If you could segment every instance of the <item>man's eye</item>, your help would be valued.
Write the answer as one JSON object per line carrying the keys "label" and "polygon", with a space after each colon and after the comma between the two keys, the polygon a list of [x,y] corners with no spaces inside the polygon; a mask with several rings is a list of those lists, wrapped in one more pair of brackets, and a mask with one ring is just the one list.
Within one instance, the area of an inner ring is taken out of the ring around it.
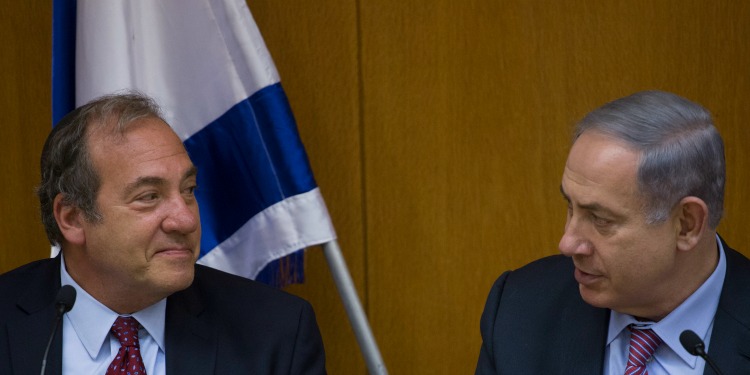
{"label": "man's eye", "polygon": [[157,193],[148,193],[142,195],[137,198],[138,201],[148,202],[156,200],[159,197]]}
{"label": "man's eye", "polygon": [[591,214],[592,221],[596,226],[600,226],[601,227],[609,225],[612,222],[595,214]]}

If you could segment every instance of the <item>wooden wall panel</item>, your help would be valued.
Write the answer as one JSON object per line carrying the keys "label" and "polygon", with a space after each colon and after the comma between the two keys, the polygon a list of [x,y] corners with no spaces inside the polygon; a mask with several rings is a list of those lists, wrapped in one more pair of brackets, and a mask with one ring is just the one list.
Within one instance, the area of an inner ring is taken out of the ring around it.
{"label": "wooden wall panel", "polygon": [[3,115],[0,125],[0,175],[2,179],[0,186],[0,273],[45,256],[49,256],[49,245],[41,225],[38,202],[33,190],[39,182],[39,157],[45,137],[51,127],[50,61],[51,57],[51,3],[39,1],[9,2],[0,8],[0,43],[3,47],[0,59],[0,111]]}
{"label": "wooden wall panel", "polygon": [[[655,88],[674,91],[702,103],[711,110],[725,139],[728,163],[726,217],[719,230],[731,244],[750,256],[750,233],[745,229],[743,213],[750,209],[750,165],[747,99],[750,95],[750,6],[744,2],[716,2],[708,0],[596,1],[507,0],[425,1],[366,0],[309,2],[252,0],[248,2],[280,72],[313,167],[339,233],[341,245],[391,374],[472,374],[480,344],[478,319],[491,282],[503,271],[555,252],[564,221],[564,204],[557,191],[572,124],[586,112],[607,101],[638,90]],[[48,249],[38,217],[33,188],[38,182],[37,160],[50,123],[50,92],[51,4],[39,2],[15,2],[0,10],[0,39],[6,51],[0,61],[0,106],[5,120],[0,129],[0,172],[6,177],[0,187],[0,273],[47,254]],[[287,289],[312,301],[324,334],[330,374],[362,374],[366,371],[320,249],[308,250],[307,284]]]}

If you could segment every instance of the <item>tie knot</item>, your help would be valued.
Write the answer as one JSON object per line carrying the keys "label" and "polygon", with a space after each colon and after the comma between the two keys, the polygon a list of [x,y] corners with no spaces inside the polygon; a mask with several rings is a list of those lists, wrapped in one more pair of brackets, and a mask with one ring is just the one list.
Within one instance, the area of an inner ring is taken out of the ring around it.
{"label": "tie knot", "polygon": [[662,342],[661,338],[651,329],[639,329],[628,326],[631,333],[629,356],[625,374],[627,375],[636,374],[647,374],[646,367],[646,363],[652,358],[653,354],[657,348]]}
{"label": "tie knot", "polygon": [[138,346],[138,330],[140,325],[136,318],[119,316],[113,324],[111,328],[111,331],[119,341],[121,345],[127,347]]}
{"label": "tie knot", "polygon": [[651,329],[640,329],[634,328],[630,325],[629,329],[631,333],[631,343],[636,344],[638,348],[642,351],[645,357],[648,358],[652,356],[656,349],[662,342],[661,338]]}

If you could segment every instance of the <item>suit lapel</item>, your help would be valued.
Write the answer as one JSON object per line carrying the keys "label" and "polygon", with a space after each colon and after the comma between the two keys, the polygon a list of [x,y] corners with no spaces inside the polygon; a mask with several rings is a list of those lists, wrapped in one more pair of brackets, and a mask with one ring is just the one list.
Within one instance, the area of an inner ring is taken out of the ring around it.
{"label": "suit lapel", "polygon": [[[747,326],[740,323],[735,316],[720,307],[716,314],[714,326],[711,337],[708,354],[722,372],[727,373],[735,373],[750,374],[750,333]],[[710,375],[714,374],[707,364],[703,374]]]}
{"label": "suit lapel", "polygon": [[174,294],[167,299],[166,326],[166,364],[167,374],[184,374],[188,373],[203,374],[214,374],[217,342],[215,331],[207,315],[203,314],[203,302],[196,288],[192,286],[187,289]]}
{"label": "suit lapel", "polygon": [[[60,261],[58,257],[41,266],[39,274],[27,287],[25,292],[17,302],[17,307],[27,315],[12,322],[7,322],[9,345],[11,349],[11,361],[15,373],[38,373],[41,368],[43,355],[52,330],[55,317],[54,300],[60,285],[60,277],[59,273]],[[49,374],[60,374],[62,370],[62,328],[60,326],[50,349],[45,372]]]}
{"label": "suit lapel", "polygon": [[[10,342],[12,367],[18,373],[38,373],[41,369],[43,354],[53,327],[52,326],[55,317],[54,308],[40,311],[14,322],[8,326],[8,333]],[[48,356],[45,374],[61,374],[61,330],[59,329],[56,335]]]}
{"label": "suit lapel", "polygon": [[539,373],[588,374],[601,374],[603,370],[604,356],[610,313],[608,309],[594,307],[585,302],[581,297],[578,284],[573,278],[574,268],[572,260],[568,257],[565,262],[560,265],[561,269],[553,273],[560,280],[565,283],[565,287],[559,291],[559,295],[554,305],[559,313],[555,316],[551,316],[548,326],[555,328],[556,334],[549,334],[539,338],[547,348],[542,351],[547,354],[543,358],[534,358],[533,361],[541,361],[542,365],[538,365]]}
{"label": "suit lapel", "polygon": [[[727,260],[727,270],[718,308],[715,316],[714,325],[708,349],[708,353],[719,369],[726,373],[750,373],[750,300],[745,297],[750,296],[750,261],[730,248],[724,243],[724,247]],[[706,366],[703,374],[713,374],[710,366]]]}
{"label": "suit lapel", "polygon": [[561,340],[555,347],[560,356],[556,364],[558,372],[577,374],[599,374],[603,372],[604,350],[606,346],[607,331],[609,320],[609,310],[593,307],[582,301],[580,295],[577,296],[581,303],[576,305],[574,309],[567,309],[559,319],[564,323],[564,330],[561,335]]}

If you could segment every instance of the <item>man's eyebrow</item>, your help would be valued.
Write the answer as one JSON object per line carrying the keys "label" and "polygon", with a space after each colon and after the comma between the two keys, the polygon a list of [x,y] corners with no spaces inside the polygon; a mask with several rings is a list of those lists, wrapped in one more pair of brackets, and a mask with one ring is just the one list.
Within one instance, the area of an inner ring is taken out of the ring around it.
{"label": "man's eyebrow", "polygon": [[150,176],[143,176],[132,182],[128,184],[125,188],[122,195],[126,197],[131,195],[134,191],[144,186],[162,186],[166,184],[166,180],[160,177]]}
{"label": "man's eyebrow", "polygon": [[[167,182],[164,178],[160,177],[152,176],[145,176],[137,178],[137,180],[129,184],[125,187],[123,195],[127,197],[127,196],[131,195],[134,191],[144,186],[162,186],[167,184]],[[183,181],[197,176],[197,167],[191,166],[183,175],[182,179]]]}
{"label": "man's eyebrow", "polygon": [[197,176],[198,171],[196,166],[192,166],[184,173],[183,178],[183,180],[194,177],[198,177]]}
{"label": "man's eyebrow", "polygon": [[565,200],[569,202],[570,202],[570,198],[569,197],[565,192],[563,187],[561,183],[559,187],[560,192]]}
{"label": "man's eyebrow", "polygon": [[[620,216],[610,209],[598,203],[589,203],[583,204],[577,203],[576,206],[589,211],[607,213],[614,216]],[[568,203],[572,203],[570,198],[565,192],[561,184],[560,186],[560,191],[564,198]]]}

